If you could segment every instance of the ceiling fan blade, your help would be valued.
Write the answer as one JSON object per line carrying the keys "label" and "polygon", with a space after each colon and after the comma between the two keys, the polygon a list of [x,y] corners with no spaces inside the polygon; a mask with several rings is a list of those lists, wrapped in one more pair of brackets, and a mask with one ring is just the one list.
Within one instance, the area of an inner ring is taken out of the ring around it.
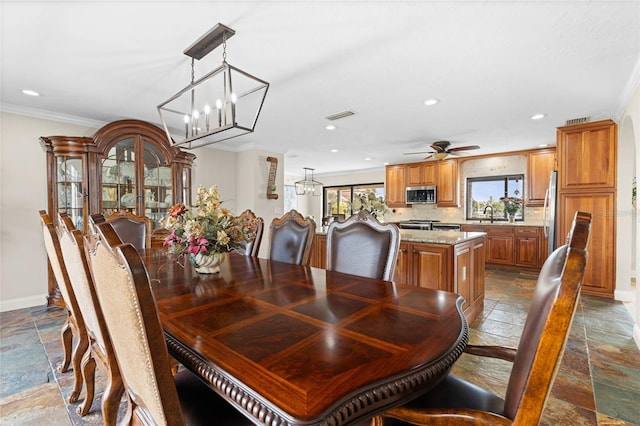
{"label": "ceiling fan blade", "polygon": [[472,146],[457,147],[449,149],[448,152],[451,152],[469,150],[479,149],[481,148],[477,145],[470,145]]}
{"label": "ceiling fan blade", "polygon": [[425,151],[423,152],[411,152],[405,153],[402,155],[406,155],[423,154],[432,154],[432,152],[430,151]]}
{"label": "ceiling fan blade", "polygon": [[432,144],[430,147],[436,152],[447,152],[445,147],[444,147],[440,145]]}
{"label": "ceiling fan blade", "polygon": [[424,160],[426,160],[433,157],[433,154],[430,155],[424,158]]}

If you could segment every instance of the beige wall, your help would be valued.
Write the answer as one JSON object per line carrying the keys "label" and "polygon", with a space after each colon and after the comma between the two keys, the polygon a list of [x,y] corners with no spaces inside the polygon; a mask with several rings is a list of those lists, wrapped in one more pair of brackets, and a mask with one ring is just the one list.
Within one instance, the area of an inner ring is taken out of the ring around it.
{"label": "beige wall", "polygon": [[[83,126],[7,113],[1,113],[0,119],[0,311],[4,311],[45,304],[47,292],[47,263],[38,213],[42,209],[47,209],[47,198],[45,152],[39,141],[40,136],[66,135],[73,136],[92,136],[99,126]],[[207,187],[216,184],[226,207],[237,213],[249,208],[264,219],[267,227],[276,212],[282,212],[283,199],[266,200],[267,155],[276,156],[280,161],[277,179],[278,189],[283,186],[282,155],[254,150],[238,153],[206,147],[192,151],[197,157],[193,167],[192,185],[194,190],[200,185]],[[260,256],[267,256],[268,229],[263,239]]]}
{"label": "beige wall", "polygon": [[40,136],[66,135],[83,136],[91,136],[96,129],[46,120],[29,118],[13,114],[2,113],[0,127],[0,307],[2,311],[46,303],[47,287],[46,273],[47,263],[38,211],[47,208],[47,186],[45,152],[39,141]]}

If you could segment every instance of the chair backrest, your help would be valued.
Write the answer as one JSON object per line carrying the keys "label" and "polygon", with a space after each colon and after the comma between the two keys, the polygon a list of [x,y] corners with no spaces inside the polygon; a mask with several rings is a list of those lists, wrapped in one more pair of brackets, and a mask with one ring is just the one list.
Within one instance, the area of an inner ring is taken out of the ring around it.
{"label": "chair backrest", "polygon": [[[184,425],[184,420],[177,392],[171,371],[169,357],[155,301],[152,294],[147,271],[136,249],[130,243],[122,243],[111,224],[108,222],[96,223],[92,230],[96,233],[89,236],[85,246],[96,291],[119,366],[129,408],[126,414],[135,418],[133,423],[167,425]],[[123,423],[132,423],[130,418]]]}
{"label": "chair backrest", "polygon": [[270,228],[270,251],[269,255],[271,260],[300,265],[307,265],[309,261],[316,226],[314,221],[305,219],[300,213],[293,209],[280,218],[276,218],[272,220]]}
{"label": "chair backrest", "polygon": [[385,224],[378,222],[374,216],[367,214],[362,210],[343,222],[332,222],[327,231],[327,269],[354,275],[386,280],[391,280],[395,271],[400,241],[400,230],[395,224]]}
{"label": "chair backrest", "polygon": [[125,210],[120,210],[108,216],[107,215],[106,220],[111,223],[114,229],[122,241],[130,243],[137,249],[141,250],[151,247],[151,222],[149,218],[145,216],[137,216]]}
{"label": "chair backrest", "polygon": [[239,249],[235,251],[239,253],[243,254],[248,256],[257,257],[259,252],[264,226],[264,221],[261,217],[257,217],[251,210],[247,209],[236,218],[242,223],[251,223],[255,224],[252,230],[255,235],[254,239],[245,245],[244,249]]}
{"label": "chair backrest", "polygon": [[54,276],[57,283],[66,307],[73,317],[79,329],[78,331],[82,334],[86,333],[86,329],[82,315],[77,302],[76,296],[70,281],[67,269],[62,253],[58,234],[55,226],[51,219],[45,211],[43,209],[39,212],[41,220],[45,247]]}
{"label": "chair backrest", "polygon": [[514,424],[536,424],[539,420],[561,359],[571,323],[575,312],[587,260],[587,245],[590,231],[591,213],[576,212],[567,243],[554,251],[546,260],[539,275],[519,344],[506,393],[504,413],[506,417],[514,419]]}
{"label": "chair backrest", "polygon": [[108,362],[109,369],[117,369],[117,365],[104,319],[92,279],[84,248],[84,238],[81,232],[77,230],[66,213],[59,213],[60,243],[62,253],[67,269],[71,285],[75,294],[79,308],[85,321],[87,332],[92,341],[98,344],[103,356],[102,360]]}

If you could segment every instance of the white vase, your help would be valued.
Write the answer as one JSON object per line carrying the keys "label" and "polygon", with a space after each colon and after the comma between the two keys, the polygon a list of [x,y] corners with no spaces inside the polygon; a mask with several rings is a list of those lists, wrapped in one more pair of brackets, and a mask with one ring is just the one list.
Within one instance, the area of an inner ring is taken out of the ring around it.
{"label": "white vase", "polygon": [[214,252],[214,253],[207,254],[199,253],[195,255],[191,254],[190,257],[190,262],[194,267],[197,272],[203,274],[214,274],[220,272],[220,266],[226,258],[227,252],[221,253]]}

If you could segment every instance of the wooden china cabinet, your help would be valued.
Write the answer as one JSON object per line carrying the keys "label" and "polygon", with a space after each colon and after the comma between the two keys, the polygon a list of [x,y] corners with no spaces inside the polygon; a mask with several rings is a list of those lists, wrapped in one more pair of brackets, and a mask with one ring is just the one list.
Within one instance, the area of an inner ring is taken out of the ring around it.
{"label": "wooden china cabinet", "polygon": [[[169,208],[176,202],[191,203],[191,170],[195,155],[171,146],[164,131],[153,124],[137,120],[122,120],[107,124],[90,137],[51,136],[39,138],[46,152],[48,191],[48,214],[55,219],[59,212],[67,212],[76,227],[86,233],[87,219],[91,213],[101,213],[107,216],[119,210],[125,210],[137,215],[150,217],[154,229],[160,227],[160,220],[166,216]],[[62,304],[62,300],[53,276],[49,272],[49,303]]]}

